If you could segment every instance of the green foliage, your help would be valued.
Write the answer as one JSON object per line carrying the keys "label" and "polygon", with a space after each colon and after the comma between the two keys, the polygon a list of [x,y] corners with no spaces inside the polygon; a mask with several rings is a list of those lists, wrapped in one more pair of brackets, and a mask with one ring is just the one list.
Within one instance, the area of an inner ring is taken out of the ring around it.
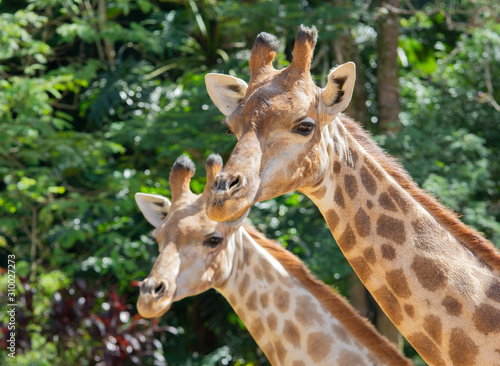
{"label": "green foliage", "polygon": [[446,37],[437,35],[429,51],[436,62],[436,71],[426,75],[417,62],[416,67],[408,71],[401,84],[402,93],[405,109],[401,117],[404,127],[399,135],[383,139],[387,148],[396,155],[400,156],[405,166],[415,180],[449,207],[463,215],[463,221],[477,228],[495,243],[500,243],[500,210],[498,204],[500,191],[498,186],[499,168],[497,162],[499,151],[499,115],[487,98],[488,68],[495,93],[490,97],[500,100],[499,84],[493,75],[500,75],[500,67],[491,61],[500,54],[500,41],[498,24],[488,21],[482,29],[473,29],[469,32],[457,35],[450,51],[456,56],[451,57],[438,45]]}
{"label": "green foliage", "polygon": [[[107,1],[103,17],[96,2],[69,0],[35,0],[0,6],[0,259],[13,252],[16,256],[19,296],[26,296],[26,283],[33,289],[34,308],[22,309],[34,319],[25,329],[27,340],[18,351],[18,364],[59,364],[104,362],[105,347],[116,332],[132,332],[137,288],[132,285],[146,277],[157,255],[157,245],[146,235],[151,229],[136,207],[132,194],[139,191],[169,195],[168,176],[171,165],[182,152],[190,155],[199,167],[191,186],[199,193],[205,184],[204,160],[213,151],[227,159],[236,141],[219,122],[223,118],[208,97],[203,80],[206,72],[222,72],[248,79],[248,55],[256,34],[264,30],[276,34],[282,42],[276,67],[286,66],[290,61],[296,26],[302,23],[319,27],[317,55],[322,61],[313,67],[313,77],[322,85],[326,71],[337,63],[331,42],[351,31],[360,53],[372,120],[376,120],[376,86],[375,21],[379,9],[356,0],[337,6],[333,2],[257,1]],[[402,16],[399,50],[401,64],[402,132],[392,136],[376,136],[383,146],[400,158],[415,180],[494,241],[500,244],[500,128],[494,101],[500,101],[500,28],[488,12],[495,4],[464,3],[465,14],[434,10],[434,3],[426,2],[414,15]],[[198,365],[264,365],[267,361],[223,298],[213,291],[174,305],[157,325],[140,320],[146,329],[163,329],[151,336],[150,357],[141,359],[143,364]],[[249,215],[256,226],[305,260],[320,278],[349,294],[347,278],[352,272],[315,206],[301,194],[293,193],[257,205]],[[90,299],[94,292],[100,296],[87,311],[93,315],[112,316],[101,305],[116,294],[126,305],[130,318],[115,330],[105,329],[97,342],[91,334],[98,329],[83,323],[73,327],[76,337],[60,338],[48,333],[61,295],[71,302],[70,290],[79,291],[81,281],[97,284],[82,297]],[[378,125],[362,121],[376,134]],[[474,19],[468,17],[483,4]],[[133,362],[138,348],[126,360]]]}

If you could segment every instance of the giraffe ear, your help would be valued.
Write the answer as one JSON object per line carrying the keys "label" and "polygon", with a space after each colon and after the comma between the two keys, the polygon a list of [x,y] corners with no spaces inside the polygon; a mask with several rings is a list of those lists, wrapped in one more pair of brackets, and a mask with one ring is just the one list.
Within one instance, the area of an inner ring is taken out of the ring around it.
{"label": "giraffe ear", "polygon": [[147,221],[155,227],[160,226],[166,216],[171,205],[170,200],[163,196],[159,195],[140,193],[136,193],[135,198],[136,202]]}
{"label": "giraffe ear", "polygon": [[328,77],[327,87],[322,92],[322,100],[327,110],[328,116],[334,116],[343,111],[348,105],[351,99],[354,87],[356,74],[355,65],[352,61],[347,63],[343,64],[332,70]]}
{"label": "giraffe ear", "polygon": [[246,82],[238,78],[227,75],[210,73],[205,76],[205,81],[208,93],[214,103],[223,114],[227,116],[231,114],[237,107],[246,94],[247,87],[248,87]]}

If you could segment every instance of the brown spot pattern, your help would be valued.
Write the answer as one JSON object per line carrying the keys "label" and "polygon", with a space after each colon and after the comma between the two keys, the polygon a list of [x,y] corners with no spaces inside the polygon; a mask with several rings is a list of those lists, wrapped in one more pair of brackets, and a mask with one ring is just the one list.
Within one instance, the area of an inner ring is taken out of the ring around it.
{"label": "brown spot pattern", "polygon": [[384,179],[383,178],[383,175],[379,169],[371,162],[367,159],[365,159],[365,164],[371,171],[375,176],[377,178],[380,180]]}
{"label": "brown spot pattern", "polygon": [[366,364],[361,356],[351,351],[347,350],[342,350],[344,351],[341,351],[337,360],[337,365],[340,366],[366,366]]}
{"label": "brown spot pattern", "polygon": [[435,236],[438,235],[435,224],[430,220],[422,217],[413,221],[412,224],[414,230],[416,234],[418,239],[415,243],[416,247],[422,250],[427,251],[432,249],[433,243],[435,240]]}
{"label": "brown spot pattern", "polygon": [[340,162],[336,161],[334,161],[333,166],[333,171],[335,174],[339,174],[341,170],[341,166]]}
{"label": "brown spot pattern", "polygon": [[263,258],[260,260],[260,264],[262,268],[263,273],[265,278],[268,283],[273,283],[275,280],[274,276],[272,274],[272,270],[271,266],[267,261],[267,260]]}
{"label": "brown spot pattern", "polygon": [[377,234],[383,237],[392,241],[397,244],[403,244],[406,240],[406,236],[405,229],[403,221],[396,219],[386,215],[382,214],[379,218],[377,222]]}
{"label": "brown spot pattern", "polygon": [[391,261],[396,258],[396,253],[394,248],[392,245],[388,244],[384,244],[381,246],[382,256],[383,258]]}
{"label": "brown spot pattern", "polygon": [[242,311],[242,310],[238,308],[234,308],[236,313],[237,315],[238,313],[238,315],[241,320],[241,321],[245,323],[246,321],[246,317],[245,315],[246,313]]}
{"label": "brown spot pattern", "polygon": [[459,301],[454,298],[450,296],[446,296],[443,300],[441,304],[444,306],[448,314],[455,316],[459,316],[461,314],[462,310],[462,305]]}
{"label": "brown spot pattern", "polygon": [[312,193],[312,194],[315,198],[319,200],[323,198],[325,195],[327,190],[326,186],[323,186],[319,188],[319,189]]}
{"label": "brown spot pattern", "polygon": [[250,327],[251,333],[255,340],[256,339],[257,340],[263,335],[264,331],[264,327],[262,321],[260,317],[256,317],[258,318],[253,319],[251,324]]}
{"label": "brown spot pattern", "polygon": [[304,326],[309,326],[314,321],[320,323],[322,320],[321,314],[317,312],[316,305],[308,296],[303,295],[298,297],[296,301],[295,318]]}
{"label": "brown spot pattern", "polygon": [[266,272],[271,272],[272,268],[271,267],[267,260],[265,258],[261,258],[259,261],[259,262],[261,266],[263,271]]}
{"label": "brown spot pattern", "polygon": [[339,140],[338,140],[337,136],[333,135],[333,142],[334,150],[337,155],[339,154],[338,149]]}
{"label": "brown spot pattern", "polygon": [[326,213],[325,216],[325,218],[331,232],[333,232],[336,228],[339,222],[339,217],[333,209],[329,209]]}
{"label": "brown spot pattern", "polygon": [[414,334],[407,338],[408,340],[417,351],[424,359],[428,363],[437,366],[445,366],[445,363],[441,357],[440,351],[434,344],[431,339],[421,332],[419,332]]}
{"label": "brown spot pattern", "polygon": [[242,249],[243,260],[244,264],[248,266],[250,261],[249,260],[249,252],[245,245]]}
{"label": "brown spot pattern", "polygon": [[275,280],[274,276],[270,273],[272,272],[265,271],[267,272],[264,272],[264,274],[266,281],[270,284],[274,282]]}
{"label": "brown spot pattern", "polygon": [[430,291],[435,291],[445,285],[447,281],[447,277],[445,273],[441,267],[432,259],[417,255],[414,259],[411,265],[412,270],[414,271],[420,284],[426,289]]}
{"label": "brown spot pattern", "polygon": [[345,208],[345,204],[343,195],[342,190],[340,187],[337,187],[334,194],[334,200],[337,205],[342,208]]}
{"label": "brown spot pattern", "polygon": [[350,174],[346,174],[344,177],[345,190],[350,198],[353,199],[356,197],[358,190],[357,182],[356,177]]}
{"label": "brown spot pattern", "polygon": [[274,347],[276,356],[280,363],[283,364],[285,360],[287,351],[283,345],[280,340],[276,340],[278,341],[274,341]]}
{"label": "brown spot pattern", "polygon": [[408,201],[404,198],[403,197],[397,189],[393,187],[389,187],[388,192],[390,193],[389,194],[399,207],[405,215],[409,212],[409,205]]}
{"label": "brown spot pattern", "polygon": [[250,263],[253,253],[254,252],[247,249],[249,248],[244,247],[245,253],[246,254],[245,257],[245,263],[248,267],[250,264]]}
{"label": "brown spot pattern", "polygon": [[458,270],[455,274],[455,285],[459,293],[464,297],[472,297],[474,293],[475,295],[476,288],[472,285],[472,281],[470,276],[467,272],[467,268],[463,268],[462,270]]}
{"label": "brown spot pattern", "polygon": [[474,365],[479,351],[479,347],[475,343],[462,329],[457,328],[453,328],[451,332],[449,343],[449,355],[452,362],[454,366],[467,366]]}
{"label": "brown spot pattern", "polygon": [[374,178],[373,177],[366,168],[364,165],[361,169],[360,173],[361,181],[367,192],[372,195],[375,195],[377,190],[377,184]]}
{"label": "brown spot pattern", "polygon": [[273,331],[276,329],[277,325],[277,318],[275,314],[273,313],[272,313],[268,315],[266,319],[267,324],[270,330]]}
{"label": "brown spot pattern", "polygon": [[358,154],[354,151],[351,149],[349,149],[349,154],[347,160],[347,165],[351,167],[351,168],[355,168],[356,165],[358,160]]}
{"label": "brown spot pattern", "polygon": [[412,221],[412,225],[416,234],[419,236],[424,235],[426,232],[426,228],[428,225],[428,223],[426,219],[421,217]]}
{"label": "brown spot pattern", "polygon": [[[238,272],[236,274],[236,280],[241,272],[242,273],[243,273],[244,261],[244,257],[243,257],[238,261]],[[244,251],[242,255],[242,256],[244,256]]]}
{"label": "brown spot pattern", "polygon": [[369,266],[365,259],[362,257],[358,257],[351,260],[350,259],[350,263],[352,267],[362,282],[365,283],[367,282],[372,272],[372,271]]}
{"label": "brown spot pattern", "polygon": [[500,310],[488,304],[480,304],[476,309],[473,315],[472,319],[476,328],[478,331],[487,335],[490,333],[495,333],[500,332]]}
{"label": "brown spot pattern", "polygon": [[411,305],[408,304],[404,306],[404,309],[407,314],[412,318],[414,317],[414,307],[415,306]]}
{"label": "brown spot pattern", "polygon": [[368,263],[372,264],[376,262],[376,256],[375,251],[372,246],[371,247],[365,248],[363,252],[363,255],[365,259]]}
{"label": "brown spot pattern", "polygon": [[371,200],[367,200],[366,204],[368,209],[371,209],[373,206],[373,204]]}
{"label": "brown spot pattern", "polygon": [[350,337],[349,339],[349,334],[345,328],[341,325],[333,325],[332,328],[333,332],[338,339],[340,339],[341,342],[345,344],[350,344],[351,342]]}
{"label": "brown spot pattern", "polygon": [[287,292],[278,287],[274,290],[273,295],[273,301],[278,310],[282,312],[286,312],[288,310],[290,302],[290,294]]}
{"label": "brown spot pattern", "polygon": [[379,197],[378,203],[379,203],[381,207],[389,211],[396,212],[397,212],[397,208],[396,206],[390,197],[386,192],[383,192]]}
{"label": "brown spot pattern", "polygon": [[395,269],[397,270],[392,270],[386,273],[386,279],[389,285],[397,297],[404,298],[411,296],[411,291],[408,285],[406,277],[402,269]]}
{"label": "brown spot pattern", "polygon": [[403,318],[401,307],[399,302],[390,289],[385,286],[383,286],[373,292],[373,295],[375,299],[393,323],[397,326],[402,322]]}
{"label": "brown spot pattern", "polygon": [[331,346],[334,342],[334,339],[329,335],[325,333],[319,332],[315,332],[308,335],[307,341],[307,351],[309,355],[310,355],[314,362],[319,362],[325,358],[330,351]]}
{"label": "brown spot pattern", "polygon": [[439,317],[433,315],[429,315],[424,318],[424,320],[423,327],[428,334],[436,343],[440,345],[442,342],[442,325],[441,321]]}
{"label": "brown spot pattern", "polygon": [[263,280],[264,276],[263,277],[263,273],[260,267],[258,266],[254,266],[253,269],[255,276],[259,281]]}
{"label": "brown spot pattern", "polygon": [[229,298],[229,302],[232,306],[233,308],[236,304],[236,299],[234,295],[230,295]]}
{"label": "brown spot pattern", "polygon": [[495,280],[489,288],[486,293],[487,296],[491,299],[495,301],[500,303],[500,281],[496,280]]}
{"label": "brown spot pattern", "polygon": [[249,311],[256,311],[257,309],[257,295],[256,291],[253,291],[249,296],[246,303],[246,306]]}
{"label": "brown spot pattern", "polygon": [[250,284],[250,279],[248,274],[246,272],[239,286],[239,293],[241,297],[245,296],[246,293]]}
{"label": "brown spot pattern", "polygon": [[346,252],[350,251],[355,245],[356,243],[356,238],[352,229],[351,230],[351,225],[347,224],[346,228],[341,236],[338,241],[337,241],[340,247]]}
{"label": "brown spot pattern", "polygon": [[356,214],[354,219],[356,228],[358,233],[361,237],[365,237],[369,235],[370,233],[370,218],[362,208],[360,208]]}
{"label": "brown spot pattern", "polygon": [[300,344],[301,340],[299,329],[297,327],[292,321],[288,320],[286,320],[284,324],[283,333],[284,336],[286,340],[290,343],[296,348],[300,348]]}
{"label": "brown spot pattern", "polygon": [[272,365],[276,364],[274,354],[274,348],[272,344],[273,343],[268,343],[267,345],[262,348],[266,356],[271,364]]}
{"label": "brown spot pattern", "polygon": [[269,297],[267,292],[266,292],[260,295],[260,300],[261,306],[266,309],[269,303]]}

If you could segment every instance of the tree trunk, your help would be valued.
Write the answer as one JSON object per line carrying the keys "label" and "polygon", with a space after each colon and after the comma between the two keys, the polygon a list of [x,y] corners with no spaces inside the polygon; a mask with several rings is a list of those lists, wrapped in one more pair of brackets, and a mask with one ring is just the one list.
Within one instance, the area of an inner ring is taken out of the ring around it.
{"label": "tree trunk", "polygon": [[[356,64],[356,82],[351,101],[346,109],[344,113],[365,126],[368,121],[368,112],[366,103],[367,99],[367,95],[362,67],[362,62],[360,53],[350,29],[347,29],[345,33],[339,34],[332,42],[332,47],[331,47],[334,57],[334,65],[329,65],[330,68],[336,64],[340,65],[346,62],[351,61]],[[332,5],[347,8],[351,8],[353,4],[349,1],[337,0],[331,0]]]}
{"label": "tree trunk", "polygon": [[[103,37],[104,49],[106,58],[109,64],[113,67],[115,66],[115,60],[116,54],[112,43],[105,37]],[[107,19],[106,0],[99,0],[98,4],[98,8],[99,30],[101,31],[105,28],[105,24]]]}
{"label": "tree trunk", "polygon": [[349,302],[361,315],[365,317],[369,317],[369,307],[367,295],[367,290],[361,282],[358,277],[355,273],[350,275],[349,282]]}
{"label": "tree trunk", "polygon": [[402,351],[403,347],[403,337],[401,334],[391,321],[376,302],[374,302],[375,306],[375,321],[377,330],[383,335],[390,341],[394,343],[398,349]]}
{"label": "tree trunk", "polygon": [[389,1],[377,0],[379,6],[382,14],[377,18],[377,49],[378,53],[377,68],[377,88],[378,110],[378,118],[379,132],[386,133],[397,132],[400,128],[399,114],[400,110],[398,72],[398,60],[397,49],[398,45],[399,23],[398,14],[387,9],[382,4],[387,3],[391,9],[395,9],[399,8],[400,0],[387,0]]}

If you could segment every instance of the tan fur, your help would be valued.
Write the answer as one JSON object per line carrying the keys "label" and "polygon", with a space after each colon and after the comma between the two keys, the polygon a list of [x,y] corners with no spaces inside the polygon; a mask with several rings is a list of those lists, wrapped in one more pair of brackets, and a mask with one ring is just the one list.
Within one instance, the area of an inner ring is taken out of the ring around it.
{"label": "tan fur", "polygon": [[[175,301],[215,288],[226,298],[273,365],[286,366],[300,360],[308,365],[342,365],[358,359],[363,365],[372,362],[377,365],[410,365],[408,361],[349,306],[346,301],[312,276],[299,259],[278,246],[248,226],[241,227],[239,223],[218,223],[209,219],[205,211],[207,189],[200,195],[193,194],[189,188],[189,178],[194,172],[194,163],[182,156],[174,165],[171,176],[171,189],[177,193],[177,198],[171,202],[169,212],[156,210],[160,206],[165,207],[166,197],[136,194],[139,206],[146,217],[154,215],[152,222],[157,228],[152,232],[159,245],[160,253],[150,275],[143,281],[137,305],[140,315],[147,317],[157,317],[163,315]],[[223,167],[220,156],[210,156],[207,162],[207,186],[211,185],[214,175]],[[159,212],[164,212],[163,220],[158,223],[156,219]]]}
{"label": "tan fur", "polygon": [[[235,220],[253,204],[296,190],[306,194],[319,208],[340,248],[358,276],[391,320],[427,362],[433,364],[452,363],[465,356],[471,365],[495,364],[499,362],[500,304],[500,254],[494,246],[477,232],[459,221],[458,217],[417,186],[398,162],[383,151],[358,124],[339,114],[348,104],[353,90],[355,71],[354,64],[344,64],[331,71],[325,89],[317,88],[309,73],[294,73],[292,67],[267,73],[258,84],[248,88],[245,96],[228,115],[226,122],[239,140],[225,167],[215,179],[219,188],[212,191],[213,200],[207,206],[208,216],[217,221]],[[303,47],[298,34],[293,59],[310,59],[309,49]],[[229,185],[237,174],[240,178],[237,185]],[[464,346],[449,346],[455,341]],[[299,33],[309,33],[304,28]]]}
{"label": "tan fur", "polygon": [[455,213],[440,203],[431,195],[422,189],[415,183],[402,166],[397,159],[389,155],[372,140],[368,132],[365,130],[356,122],[342,114],[340,120],[353,137],[367,152],[371,156],[379,163],[388,174],[418,202],[442,225],[460,241],[465,246],[478,255],[487,264],[496,270],[500,270],[500,255],[492,243],[475,230],[461,222]]}
{"label": "tan fur", "polygon": [[355,309],[350,306],[344,298],[338,295],[328,286],[315,278],[300,260],[294,255],[266,237],[249,225],[244,225],[245,230],[249,233],[254,240],[275,258],[307,289],[320,301],[323,306],[327,309],[363,344],[370,349],[383,360],[392,365],[411,365],[411,362],[404,358],[397,350],[393,344],[378,334],[372,324],[358,314]]}

